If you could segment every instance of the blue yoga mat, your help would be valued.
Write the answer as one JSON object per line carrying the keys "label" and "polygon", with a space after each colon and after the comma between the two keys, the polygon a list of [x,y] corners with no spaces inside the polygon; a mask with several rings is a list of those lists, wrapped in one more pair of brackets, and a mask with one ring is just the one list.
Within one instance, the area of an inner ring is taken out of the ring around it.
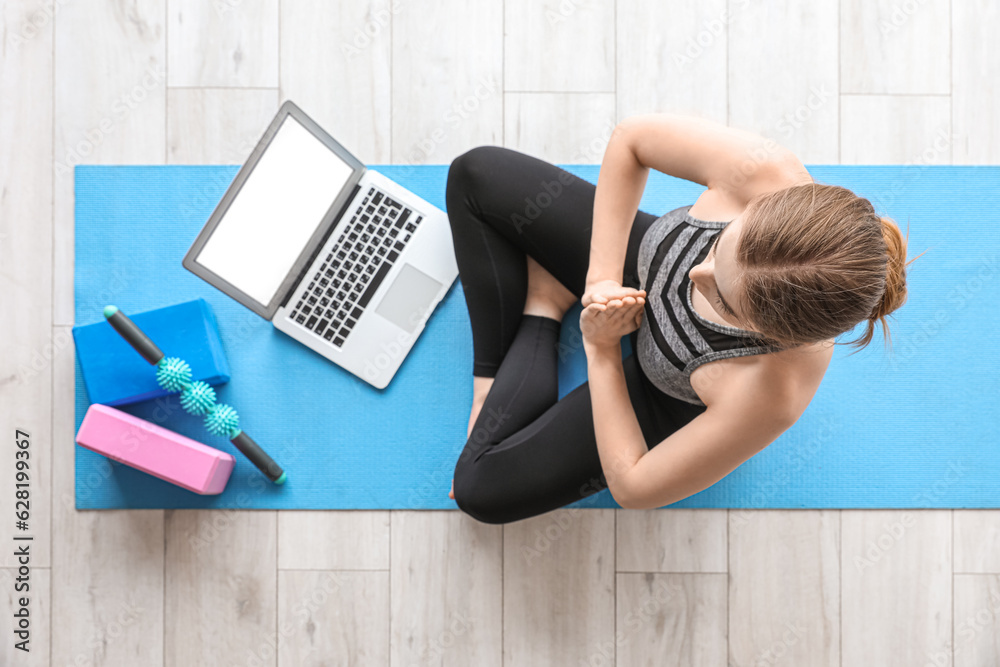
{"label": "blue yoga mat", "polygon": [[[79,509],[146,508],[446,509],[457,507],[447,496],[455,463],[463,445],[471,396],[471,333],[461,285],[456,281],[387,390],[378,391],[275,330],[273,326],[182,268],[182,258],[238,169],[232,166],[80,166],[76,168],[76,230],[75,323],[100,322],[103,305],[115,304],[128,314],[202,297],[213,306],[231,369],[231,382],[219,388],[219,400],[238,408],[242,425],[289,473],[285,486],[272,486],[226,439],[209,435],[200,420],[183,412],[175,395],[122,407],[128,412],[236,455],[237,463],[226,490],[219,496],[201,497],[79,447],[76,451],[76,502]],[[843,185],[868,198],[909,232],[910,257],[927,252],[909,268],[910,301],[894,315],[891,354],[884,352],[881,335],[860,354],[839,346],[818,393],[801,419],[775,442],[712,487],[672,506],[695,508],[1000,508],[1000,424],[997,285],[1000,239],[1000,167],[814,166],[809,169],[819,182]],[[695,201],[702,187],[652,171],[640,209],[657,215]],[[372,166],[443,209],[447,166]],[[564,327],[560,390],[563,395],[586,379],[585,361],[573,312]],[[89,403],[78,364],[76,372],[76,424],[78,429]],[[577,503],[574,507],[617,507],[606,490]],[[569,171],[596,184],[598,165],[561,165]]]}

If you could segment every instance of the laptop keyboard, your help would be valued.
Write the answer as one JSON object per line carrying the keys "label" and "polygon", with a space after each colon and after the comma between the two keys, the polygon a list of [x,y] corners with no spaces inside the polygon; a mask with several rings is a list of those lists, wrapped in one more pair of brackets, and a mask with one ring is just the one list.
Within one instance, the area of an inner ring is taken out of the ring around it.
{"label": "laptop keyboard", "polygon": [[364,310],[422,220],[422,216],[417,215],[415,220],[410,219],[414,212],[372,186],[306,288],[300,294],[289,318],[338,347],[342,347]]}

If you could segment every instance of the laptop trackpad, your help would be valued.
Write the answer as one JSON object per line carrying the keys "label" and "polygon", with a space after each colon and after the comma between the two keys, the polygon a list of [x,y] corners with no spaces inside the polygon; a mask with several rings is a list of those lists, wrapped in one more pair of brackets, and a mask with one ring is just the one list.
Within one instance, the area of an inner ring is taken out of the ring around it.
{"label": "laptop trackpad", "polygon": [[428,308],[443,285],[407,263],[403,265],[389,289],[377,306],[376,312],[411,334],[423,318]]}

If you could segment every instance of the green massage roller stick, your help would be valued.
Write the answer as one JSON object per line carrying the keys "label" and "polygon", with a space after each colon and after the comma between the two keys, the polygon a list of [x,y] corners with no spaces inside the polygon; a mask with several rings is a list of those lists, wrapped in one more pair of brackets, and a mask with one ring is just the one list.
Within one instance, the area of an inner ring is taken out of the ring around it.
{"label": "green massage roller stick", "polygon": [[115,306],[109,305],[103,311],[105,317],[115,330],[149,363],[157,366],[156,377],[158,384],[165,390],[172,393],[180,392],[180,405],[190,414],[198,416],[205,415],[205,428],[214,435],[225,435],[236,447],[243,454],[274,483],[280,485],[286,481],[286,474],[261,447],[239,428],[239,418],[236,410],[228,405],[216,403],[215,391],[210,385],[202,381],[191,382],[192,373],[189,364],[176,356],[168,358],[138,326]]}

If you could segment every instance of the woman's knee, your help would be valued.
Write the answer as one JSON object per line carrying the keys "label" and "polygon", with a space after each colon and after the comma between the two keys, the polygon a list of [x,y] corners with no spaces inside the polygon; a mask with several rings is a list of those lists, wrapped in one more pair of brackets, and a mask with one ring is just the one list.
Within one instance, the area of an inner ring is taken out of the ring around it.
{"label": "woman's knee", "polygon": [[491,183],[495,185],[498,179],[498,164],[508,149],[499,146],[483,145],[471,149],[455,158],[449,168],[446,186],[446,197],[453,202],[456,197],[464,197],[475,196],[483,186],[487,186]]}
{"label": "woman's knee", "polygon": [[454,498],[457,505],[464,513],[481,522],[491,524],[502,524],[510,520],[506,515],[506,509],[496,496],[488,491],[487,485],[470,474],[460,472],[461,465],[456,470],[454,481]]}
{"label": "woman's knee", "polygon": [[495,168],[499,159],[506,149],[500,146],[482,145],[473,148],[458,156],[451,163],[448,175],[448,181],[459,180],[467,184],[481,180],[489,173],[491,167]]}

